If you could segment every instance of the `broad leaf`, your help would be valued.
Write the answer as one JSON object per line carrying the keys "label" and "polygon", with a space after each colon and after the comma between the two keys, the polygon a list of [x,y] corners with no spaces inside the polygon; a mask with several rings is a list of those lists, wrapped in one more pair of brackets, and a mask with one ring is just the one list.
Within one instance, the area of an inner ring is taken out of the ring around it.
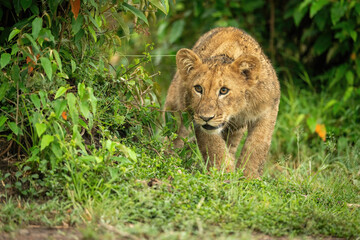
{"label": "broad leaf", "polygon": [[15,135],[20,135],[18,134],[22,131],[21,130],[17,125],[15,122],[9,122],[8,125],[9,127]]}
{"label": "broad leaf", "polygon": [[310,18],[314,18],[312,17],[325,6],[330,3],[330,0],[316,0],[318,1],[313,1],[311,6],[310,9]]}
{"label": "broad leaf", "polygon": [[330,12],[331,16],[332,24],[335,25],[338,23],[342,16],[343,17],[345,15],[346,11],[346,6],[340,2],[335,2],[332,7]]}
{"label": "broad leaf", "polygon": [[44,57],[42,57],[40,58],[41,64],[46,74],[50,81],[51,79],[52,81],[52,68],[51,63],[49,59]]}
{"label": "broad leaf", "polygon": [[74,60],[72,59],[71,58],[71,63],[72,73],[74,73],[76,69],[76,64]]}
{"label": "broad leaf", "polygon": [[32,0],[21,0],[20,3],[21,1],[21,5],[24,11],[29,8],[32,4]]}
{"label": "broad leaf", "polygon": [[89,24],[88,29],[93,38],[96,43],[97,41],[97,37],[95,32],[93,28],[92,28]]}
{"label": "broad leaf", "polygon": [[41,140],[41,151],[45,149],[46,147],[50,145],[50,143],[54,141],[54,136],[48,135],[44,135]]}
{"label": "broad leaf", "polygon": [[138,9],[132,6],[127,3],[123,2],[122,4],[124,8],[124,9],[128,10],[133,13],[133,14],[141,19],[148,25],[149,25],[148,21],[145,15]]}
{"label": "broad leaf", "polygon": [[40,100],[37,94],[31,94],[30,97],[31,100],[37,109],[40,110],[41,105]]}
{"label": "broad leaf", "polygon": [[34,19],[32,23],[32,35],[34,39],[37,39],[42,28],[43,21],[42,18],[38,17]]}
{"label": "broad leaf", "polygon": [[8,119],[6,116],[1,116],[0,119],[0,126],[1,128]]}
{"label": "broad leaf", "polygon": [[13,65],[11,69],[11,76],[12,80],[16,81],[14,82],[19,82],[20,80],[20,67],[17,65]]}
{"label": "broad leaf", "polygon": [[40,52],[39,47],[31,35],[27,33],[24,33],[24,36],[31,42],[33,47],[34,47],[35,52],[39,52],[39,50]]}
{"label": "broad leaf", "polygon": [[15,29],[12,30],[9,35],[8,40],[9,41],[15,37],[20,31],[20,30],[15,28]]}
{"label": "broad leaf", "polygon": [[55,99],[56,99],[63,95],[67,90],[68,89],[64,87],[60,87],[56,93],[55,96],[54,100]]}
{"label": "broad leaf", "polygon": [[159,0],[149,0],[150,3],[155,6],[167,15],[169,11],[169,7],[168,0],[163,1]]}
{"label": "broad leaf", "polygon": [[41,136],[46,130],[47,129],[47,125],[43,123],[36,123],[35,126],[38,136],[41,137]]}
{"label": "broad leaf", "polygon": [[58,51],[54,49],[51,51],[53,51],[55,58],[56,61],[59,67],[61,73],[62,71],[62,63],[58,52],[56,52]]}
{"label": "broad leaf", "polygon": [[308,117],[310,118],[307,118],[307,124],[311,132],[315,132],[316,124],[316,119],[312,117]]}
{"label": "broad leaf", "polygon": [[7,83],[9,82],[3,82],[0,87],[0,101],[4,98],[7,92],[9,84]]}
{"label": "broad leaf", "polygon": [[76,107],[76,98],[73,93],[68,93],[66,97],[67,101],[67,103],[70,115],[75,126],[76,125],[78,124],[78,111]]}
{"label": "broad leaf", "polygon": [[11,59],[11,55],[8,53],[3,53],[2,55],[1,53],[0,64],[0,69],[4,68],[10,61]]}
{"label": "broad leaf", "polygon": [[128,41],[130,38],[130,30],[128,25],[124,20],[121,14],[119,14],[115,12],[113,12],[111,16],[115,18],[122,29]]}
{"label": "broad leaf", "polygon": [[59,118],[64,112],[66,108],[66,104],[67,102],[65,100],[59,99],[55,101],[54,102],[54,106],[56,117]]}
{"label": "broad leaf", "polygon": [[182,18],[181,20],[177,20],[172,26],[172,28],[170,34],[170,40],[169,38],[170,43],[174,43],[182,34],[183,30],[184,30],[185,22]]}

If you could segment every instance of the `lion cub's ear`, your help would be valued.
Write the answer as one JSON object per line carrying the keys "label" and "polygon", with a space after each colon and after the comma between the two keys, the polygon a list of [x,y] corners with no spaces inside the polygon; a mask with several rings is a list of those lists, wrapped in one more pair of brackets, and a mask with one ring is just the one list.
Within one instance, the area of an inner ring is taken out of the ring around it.
{"label": "lion cub's ear", "polygon": [[202,62],[201,60],[196,53],[189,49],[183,48],[178,51],[176,55],[176,59],[177,67],[182,77],[186,77],[192,70],[199,66]]}
{"label": "lion cub's ear", "polygon": [[238,72],[244,76],[246,80],[254,81],[257,79],[260,72],[261,68],[260,60],[256,57],[252,55],[243,55],[239,57],[231,64],[232,70]]}

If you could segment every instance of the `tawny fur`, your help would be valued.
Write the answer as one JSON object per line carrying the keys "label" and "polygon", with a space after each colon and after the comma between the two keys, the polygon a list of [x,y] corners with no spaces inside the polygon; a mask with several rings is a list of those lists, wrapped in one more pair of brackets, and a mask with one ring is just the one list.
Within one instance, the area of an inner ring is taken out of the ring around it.
{"label": "tawny fur", "polygon": [[[280,88],[275,71],[259,45],[251,36],[236,28],[229,27],[227,28],[216,28],[203,35],[196,43],[192,50],[186,49],[179,50],[176,57],[177,71],[169,88],[165,104],[165,109],[171,111],[187,111],[193,116],[197,142],[204,159],[209,161],[209,167],[214,166],[219,167],[224,164],[229,172],[236,167],[244,168],[245,176],[255,178],[260,176],[268,153],[277,116],[280,96]],[[174,143],[175,147],[182,147],[181,139],[188,134],[188,130],[181,124],[178,133],[179,137]],[[248,134],[239,159],[235,159],[236,151],[246,129]],[[220,90],[224,87],[229,90],[224,94],[220,94]],[[201,92],[196,90],[195,86],[201,86]]]}

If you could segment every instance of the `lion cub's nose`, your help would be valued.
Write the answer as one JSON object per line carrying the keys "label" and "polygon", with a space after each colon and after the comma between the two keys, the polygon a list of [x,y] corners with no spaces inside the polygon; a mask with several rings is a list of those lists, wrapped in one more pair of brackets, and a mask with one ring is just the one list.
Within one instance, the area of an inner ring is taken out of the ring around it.
{"label": "lion cub's nose", "polygon": [[214,115],[210,117],[204,116],[200,116],[200,117],[203,121],[207,122],[214,118]]}

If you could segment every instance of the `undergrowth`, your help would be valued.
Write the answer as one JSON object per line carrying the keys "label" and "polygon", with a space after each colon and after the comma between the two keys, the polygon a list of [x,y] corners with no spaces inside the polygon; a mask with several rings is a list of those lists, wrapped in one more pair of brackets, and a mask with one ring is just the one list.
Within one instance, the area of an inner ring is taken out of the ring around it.
{"label": "undergrowth", "polygon": [[[5,22],[1,39],[0,84],[0,157],[0,230],[10,232],[27,225],[44,225],[50,227],[77,227],[87,239],[141,238],[158,239],[164,238],[195,239],[248,238],[259,232],[275,236],[328,236],[354,238],[360,236],[360,195],[359,156],[360,142],[355,140],[359,133],[356,123],[349,121],[346,115],[356,114],[357,108],[350,109],[340,108],[344,115],[342,119],[330,119],[335,104],[332,93],[317,94],[313,89],[301,90],[285,79],[283,83],[280,111],[272,144],[270,160],[262,180],[246,180],[241,171],[226,173],[220,169],[207,169],[192,138],[186,139],[184,149],[173,150],[171,140],[176,137],[176,117],[166,113],[164,124],[158,80],[171,78],[150,70],[152,45],[146,45],[142,56],[124,65],[110,59],[120,51],[117,45],[123,41],[119,36],[131,37],[129,25],[137,32],[146,32],[147,17],[139,10],[158,9],[166,14],[166,1],[142,1],[145,5],[131,5],[131,1],[105,2],[97,4],[91,1],[83,3],[79,17],[72,11],[68,2],[62,1],[56,6],[50,1],[41,6],[17,8],[10,4],[5,5],[18,18]],[[349,131],[342,134],[336,127],[347,123]],[[114,30],[109,22],[118,24],[120,30]],[[328,126],[325,136],[321,128],[322,124]],[[346,99],[346,104],[351,104],[356,98]]]}

